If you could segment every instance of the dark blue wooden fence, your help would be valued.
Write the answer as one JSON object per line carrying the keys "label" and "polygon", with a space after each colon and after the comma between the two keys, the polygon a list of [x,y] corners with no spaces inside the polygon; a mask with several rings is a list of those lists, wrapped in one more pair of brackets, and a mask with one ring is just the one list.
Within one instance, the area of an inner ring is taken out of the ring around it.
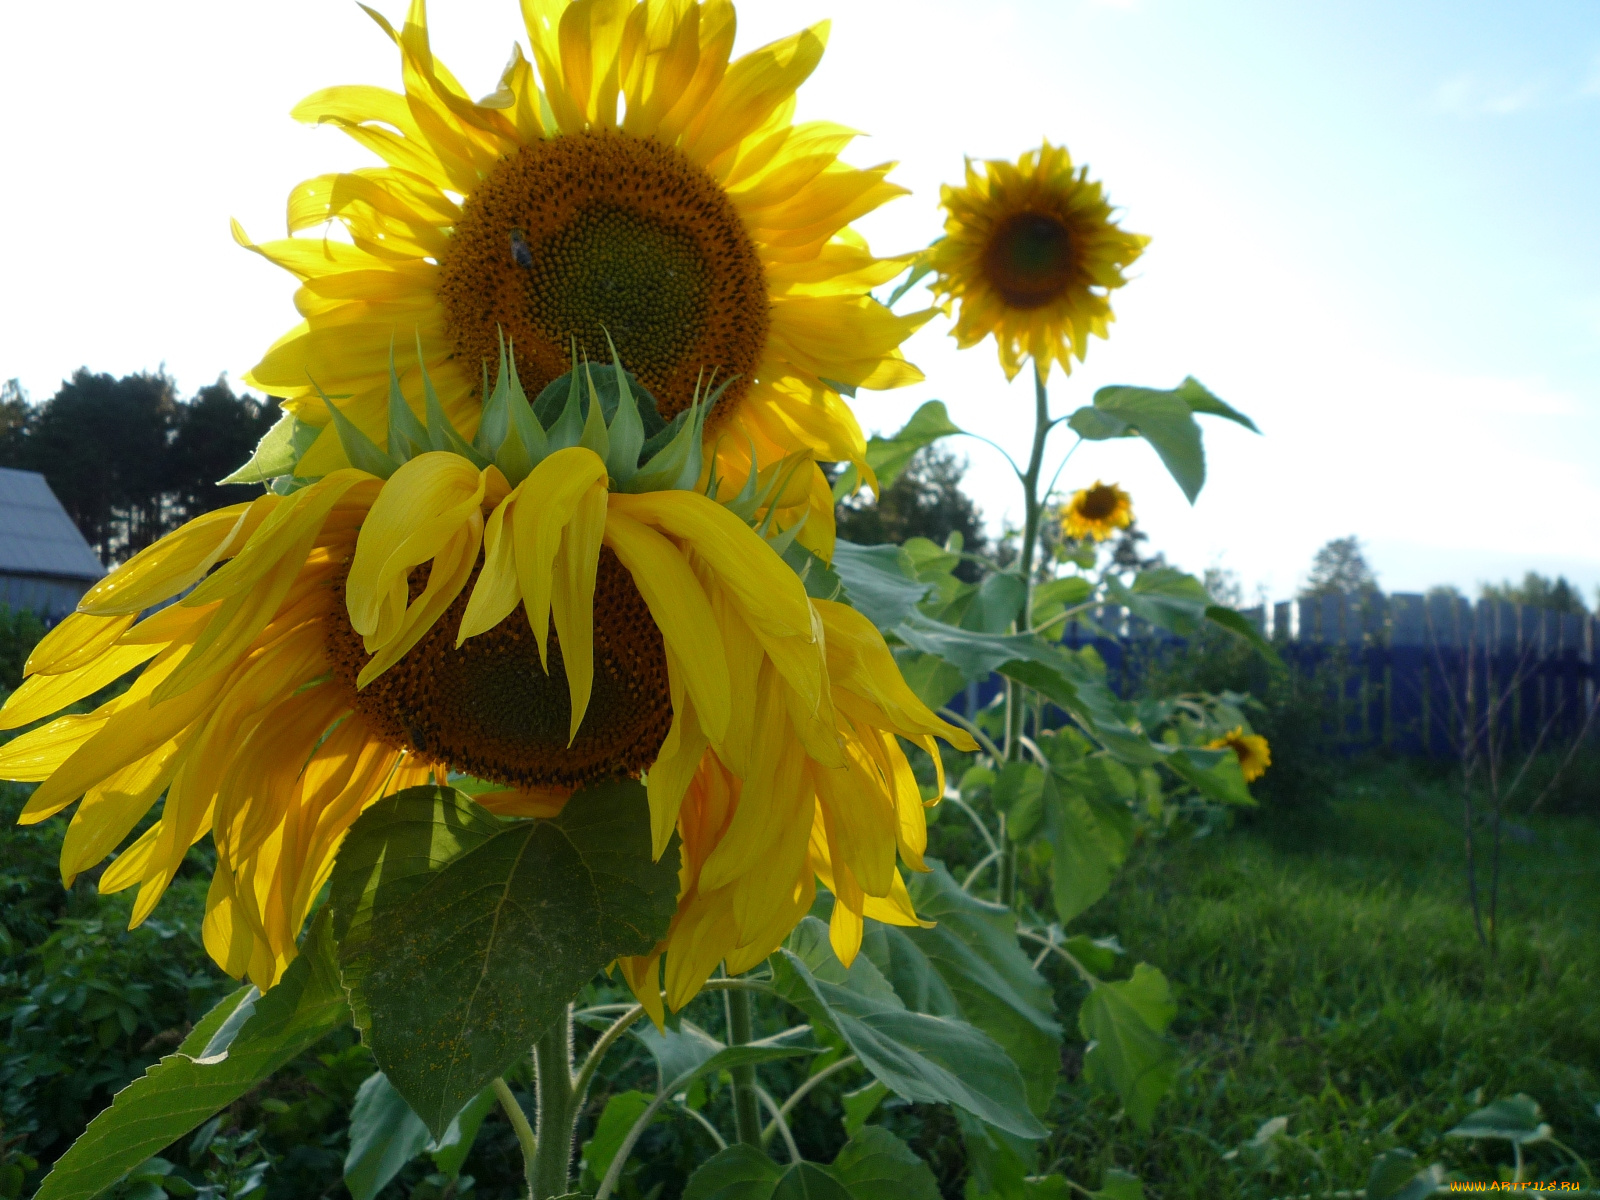
{"label": "dark blue wooden fence", "polygon": [[[1438,757],[1458,755],[1470,729],[1483,736],[1492,712],[1495,732],[1509,752],[1531,748],[1543,733],[1548,745],[1558,745],[1579,734],[1596,699],[1598,622],[1589,616],[1490,601],[1471,603],[1450,596],[1333,594],[1243,611],[1274,643],[1292,671],[1327,697],[1331,739],[1345,751],[1384,748],[1401,753]],[[1110,685],[1120,696],[1129,694],[1145,668],[1181,648],[1184,642],[1113,605],[1094,612],[1094,626],[1073,623],[1064,631],[1062,642],[1075,648],[1092,644],[1106,662]],[[955,704],[968,712],[991,701],[1002,686],[997,676],[971,688]]]}

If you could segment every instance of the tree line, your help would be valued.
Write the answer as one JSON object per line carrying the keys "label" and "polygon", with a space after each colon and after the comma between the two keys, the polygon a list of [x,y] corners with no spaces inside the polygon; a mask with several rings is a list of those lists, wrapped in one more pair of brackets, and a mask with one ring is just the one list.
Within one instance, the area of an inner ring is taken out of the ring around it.
{"label": "tree line", "polygon": [[280,416],[276,401],[235,392],[224,375],[185,400],[164,370],[115,377],[81,368],[49,399],[33,403],[15,379],[0,387],[0,466],[40,472],[81,532],[108,566],[122,561],[199,514],[258,495],[259,487],[215,483],[246,461],[258,441]]}

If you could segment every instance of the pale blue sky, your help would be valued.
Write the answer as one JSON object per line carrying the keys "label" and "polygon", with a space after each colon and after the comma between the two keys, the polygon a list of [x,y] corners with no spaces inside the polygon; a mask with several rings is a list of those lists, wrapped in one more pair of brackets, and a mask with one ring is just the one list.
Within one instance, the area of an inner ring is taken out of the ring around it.
{"label": "pale blue sky", "polygon": [[[1153,544],[1195,571],[1219,561],[1281,596],[1294,586],[1321,542],[1350,532],[1364,537],[1386,587],[1476,582],[1531,567],[1600,585],[1600,80],[1600,3],[1369,3],[984,3],[802,0],[741,6],[742,49],[832,15],[830,54],[802,94],[801,111],[868,131],[851,161],[902,160],[895,178],[915,190],[864,223],[880,251],[911,249],[938,233],[937,184],[959,178],[963,154],[1012,157],[1047,136],[1090,165],[1134,228],[1156,239],[1117,302],[1118,324],[1069,380],[1051,386],[1059,406],[1080,404],[1106,382],[1170,385],[1190,372],[1258,420],[1266,436],[1210,425],[1212,480],[1192,510],[1140,446],[1087,446],[1065,477],[1073,484],[1115,478],[1131,488]],[[139,6],[93,0],[73,5],[0,6],[0,161],[7,164],[0,216],[12,236],[0,304],[0,378],[16,376],[40,399],[79,364],[119,372],[167,364],[188,392],[224,370],[239,375],[293,319],[288,279],[230,243],[229,215],[263,238],[281,234],[285,192],[299,178],[365,161],[338,133],[296,127],[286,112],[299,96],[332,82],[395,83],[393,50],[352,2],[283,0],[271,6],[176,0]],[[891,431],[925,398],[945,398],[957,419],[1021,450],[1027,442],[1028,386],[1005,387],[990,344],[959,354],[937,320],[907,346],[930,382],[859,403],[864,427]],[[519,29],[512,0],[435,0],[436,48],[471,89],[488,92]],[[1019,510],[989,450],[973,445],[971,481],[992,521]]]}

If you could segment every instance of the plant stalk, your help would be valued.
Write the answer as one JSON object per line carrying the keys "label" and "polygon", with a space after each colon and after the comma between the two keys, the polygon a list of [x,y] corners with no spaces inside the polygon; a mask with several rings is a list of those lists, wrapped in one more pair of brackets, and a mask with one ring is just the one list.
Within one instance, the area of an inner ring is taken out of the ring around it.
{"label": "plant stalk", "polygon": [[534,1046],[537,1087],[537,1144],[530,1172],[532,1200],[547,1200],[568,1194],[576,1112],[574,1082],[572,1070],[572,1020],[570,1004]]}
{"label": "plant stalk", "polygon": [[[1024,588],[1022,605],[1015,624],[1016,629],[1025,630],[1031,626],[1034,563],[1043,504],[1039,489],[1042,462],[1047,438],[1052,427],[1045,378],[1035,362],[1035,429],[1027,468],[1021,477],[1025,506],[1019,565]],[[1019,760],[1023,754],[1022,738],[1027,705],[1021,686],[1008,678],[1006,685],[1006,726],[1005,753],[1008,761]],[[1010,908],[1015,904],[1015,847],[1003,837],[999,876],[999,902]]]}
{"label": "plant stalk", "polygon": [[[761,1132],[760,1103],[753,1063],[730,1068],[736,1141],[761,1149]],[[724,992],[729,1046],[742,1045],[751,1041],[753,1025],[750,993],[743,989],[731,989]]]}
{"label": "plant stalk", "polygon": [[503,1078],[496,1078],[492,1083],[492,1087],[517,1137],[524,1159],[524,1173],[531,1197],[533,1184],[533,1167],[537,1154],[537,1138],[520,1105]]}

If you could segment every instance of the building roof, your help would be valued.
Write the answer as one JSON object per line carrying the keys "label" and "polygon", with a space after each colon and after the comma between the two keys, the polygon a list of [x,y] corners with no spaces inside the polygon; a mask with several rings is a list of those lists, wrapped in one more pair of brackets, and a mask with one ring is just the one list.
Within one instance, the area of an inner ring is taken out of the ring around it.
{"label": "building roof", "polygon": [[106,573],[96,554],[67,514],[41,474],[0,467],[0,573],[97,581]]}

